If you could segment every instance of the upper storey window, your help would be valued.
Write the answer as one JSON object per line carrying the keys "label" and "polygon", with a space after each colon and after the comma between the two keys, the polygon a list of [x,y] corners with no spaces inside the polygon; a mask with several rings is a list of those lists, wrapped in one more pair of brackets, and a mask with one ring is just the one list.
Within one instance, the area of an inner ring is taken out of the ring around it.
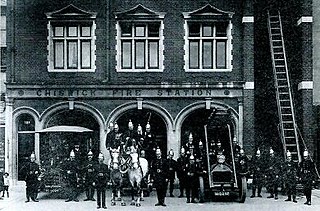
{"label": "upper storey window", "polygon": [[46,14],[49,21],[48,28],[49,34],[48,38],[49,44],[48,48],[49,52],[48,57],[48,68],[49,72],[91,72],[95,71],[95,23],[96,13],[88,12],[82,10],[70,4],[69,6],[57,11]]}
{"label": "upper storey window", "polygon": [[232,71],[232,38],[231,31],[232,27],[231,20],[233,13],[222,11],[210,5],[206,5],[206,6],[195,11],[184,13],[185,23],[185,70],[191,72],[206,71]]}
{"label": "upper storey window", "polygon": [[163,71],[163,23],[164,13],[157,13],[146,8],[141,5],[139,5],[129,10],[116,14],[117,24],[117,47],[116,45],[117,53],[117,65],[116,69],[120,72],[140,72]]}

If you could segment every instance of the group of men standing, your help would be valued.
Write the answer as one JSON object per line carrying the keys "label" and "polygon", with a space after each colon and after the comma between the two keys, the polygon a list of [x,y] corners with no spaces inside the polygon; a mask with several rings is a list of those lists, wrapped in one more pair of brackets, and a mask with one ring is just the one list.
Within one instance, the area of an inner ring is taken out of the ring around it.
{"label": "group of men standing", "polygon": [[250,171],[253,178],[252,189],[252,193],[251,198],[255,198],[257,190],[257,197],[262,197],[261,192],[263,186],[265,186],[270,195],[266,198],[273,198],[277,201],[278,197],[279,188],[285,188],[288,198],[284,201],[292,201],[297,204],[296,196],[297,192],[297,183],[301,183],[303,186],[303,190],[307,200],[304,204],[311,205],[311,197],[312,185],[315,178],[315,167],[313,163],[310,158],[309,154],[307,150],[304,151],[302,161],[299,163],[294,162],[292,159],[292,155],[290,151],[287,151],[286,156],[286,160],[282,163],[282,159],[276,156],[274,150],[270,148],[268,159],[265,161],[261,156],[260,150],[257,150],[255,157],[251,160]]}

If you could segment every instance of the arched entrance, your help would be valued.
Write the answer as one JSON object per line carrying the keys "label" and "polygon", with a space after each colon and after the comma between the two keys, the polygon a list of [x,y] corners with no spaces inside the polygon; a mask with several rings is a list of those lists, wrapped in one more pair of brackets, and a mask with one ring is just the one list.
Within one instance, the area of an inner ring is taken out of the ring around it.
{"label": "arched entrance", "polygon": [[79,145],[79,151],[80,159],[84,159],[89,151],[90,150],[94,153],[95,159],[98,155],[100,150],[100,128],[99,124],[92,114],[87,111],[79,109],[75,109],[71,110],[64,109],[58,111],[54,113],[49,117],[47,119],[44,125],[44,128],[61,125],[75,126],[79,126],[87,128],[92,130],[94,132],[70,132],[60,131],[52,132],[40,133],[40,159],[43,164],[50,162],[50,165],[54,165],[57,163],[62,162],[68,158],[70,151],[74,149],[75,145]]}
{"label": "arched entrance", "polygon": [[151,131],[155,137],[155,141],[158,146],[160,147],[163,152],[167,152],[167,130],[165,122],[163,118],[158,114],[154,111],[150,109],[145,109],[141,110],[135,109],[131,109],[124,111],[116,120],[117,124],[119,125],[120,131],[125,132],[128,128],[128,124],[129,120],[131,120],[134,126],[134,130],[136,131],[139,123],[142,127],[144,133],[146,125],[149,121],[149,123],[151,127]]}
{"label": "arched entrance", "polygon": [[33,117],[29,114],[25,113],[18,116],[17,121],[18,137],[17,135],[18,141],[18,152],[17,150],[18,158],[18,180],[24,180],[26,176],[24,170],[23,172],[23,167],[28,163],[31,153],[35,151],[35,121]]}

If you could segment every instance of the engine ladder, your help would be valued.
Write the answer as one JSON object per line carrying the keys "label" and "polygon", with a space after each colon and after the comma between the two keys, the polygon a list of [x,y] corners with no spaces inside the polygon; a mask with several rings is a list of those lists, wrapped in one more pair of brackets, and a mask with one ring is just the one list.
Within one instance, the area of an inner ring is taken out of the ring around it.
{"label": "engine ladder", "polygon": [[272,13],[268,10],[268,26],[270,46],[275,83],[277,103],[279,120],[279,127],[281,140],[283,144],[284,151],[285,155],[288,149],[292,153],[292,159],[296,162],[300,162],[301,160],[299,145],[298,133],[295,121],[294,107],[289,75],[286,58],[285,46],[282,28],[281,17],[279,11]]}

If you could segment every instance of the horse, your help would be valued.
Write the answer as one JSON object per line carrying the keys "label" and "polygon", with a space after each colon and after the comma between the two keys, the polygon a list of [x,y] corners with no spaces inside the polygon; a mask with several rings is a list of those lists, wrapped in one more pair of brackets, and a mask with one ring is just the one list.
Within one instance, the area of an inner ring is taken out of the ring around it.
{"label": "horse", "polygon": [[[131,205],[135,205],[139,208],[141,206],[140,201],[142,200],[143,196],[143,192],[141,186],[142,179],[147,175],[148,171],[148,161],[144,158],[139,157],[139,155],[136,148],[132,147],[131,149],[130,156],[131,157],[128,170],[127,171],[129,179],[131,186],[131,192],[132,200]],[[136,201],[135,199],[135,187],[137,190],[138,197]]]}
{"label": "horse", "polygon": [[122,176],[122,172],[120,170],[120,166],[121,160],[119,154],[120,156],[120,149],[118,148],[116,149],[110,149],[110,153],[111,157],[108,162],[108,166],[110,170],[110,176],[112,188],[111,205],[111,206],[115,206],[116,205],[115,198],[116,193],[117,193],[118,201],[121,201],[121,205],[123,206],[127,205],[126,204],[121,197],[122,185],[123,180]]}

